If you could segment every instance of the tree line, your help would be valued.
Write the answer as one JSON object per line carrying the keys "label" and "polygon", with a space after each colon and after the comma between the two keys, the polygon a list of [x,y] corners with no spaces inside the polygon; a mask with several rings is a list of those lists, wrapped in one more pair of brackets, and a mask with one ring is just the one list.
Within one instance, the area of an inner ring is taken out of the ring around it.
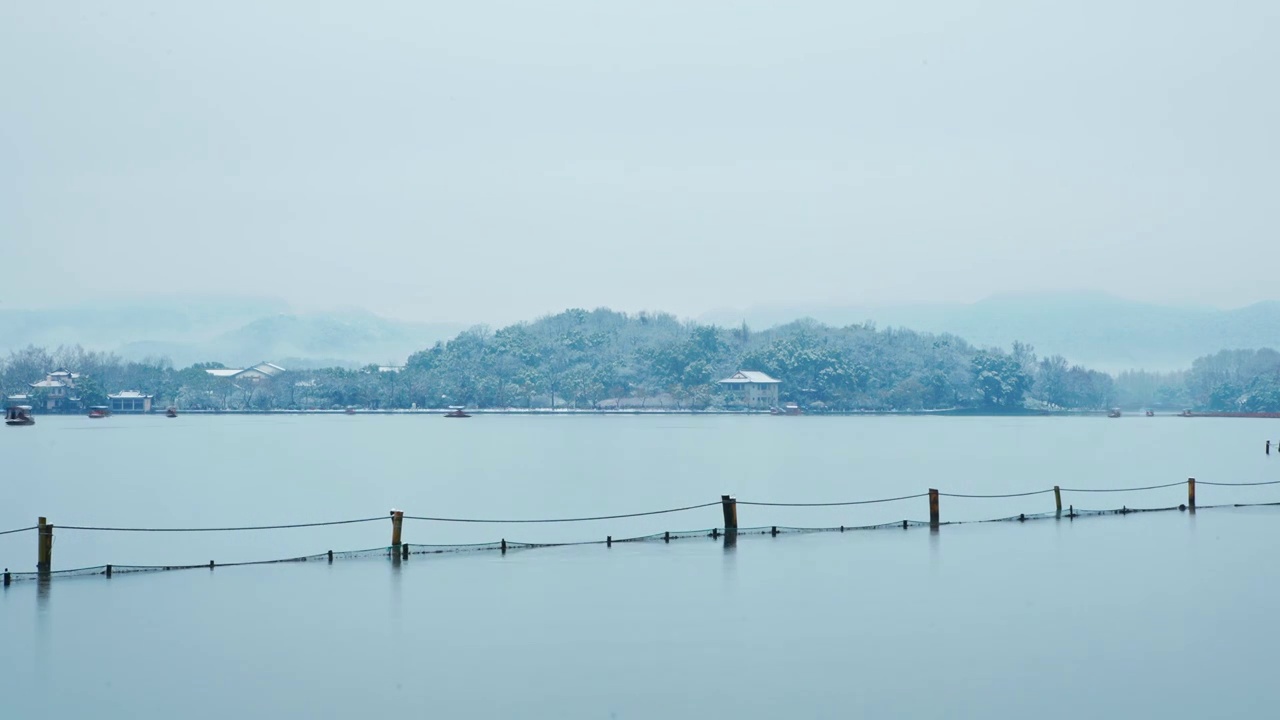
{"label": "tree line", "polygon": [[957,410],[1008,412],[1031,410],[1102,410],[1114,405],[1216,409],[1280,409],[1280,353],[1271,350],[1227,351],[1199,359],[1185,373],[1122,373],[1116,377],[1069,362],[1061,356],[1038,357],[1031,346],[1016,342],[1011,348],[977,348],[954,336],[859,324],[836,328],[805,320],[761,331],[682,322],[670,314],[575,309],[493,331],[481,325],[415,353],[394,373],[375,367],[290,370],[264,382],[236,382],[206,373],[218,363],[200,363],[180,370],[163,358],[132,361],[78,347],[54,349],[26,348],[0,360],[0,388],[7,394],[32,393],[30,385],[58,367],[82,374],[76,390],[83,404],[105,404],[105,393],[131,389],[157,396],[157,407],[236,410],[441,407],[451,405],[487,408],[607,408],[736,409],[735,398],[716,383],[739,369],[763,371],[782,381],[779,402],[795,402],[811,412]]}

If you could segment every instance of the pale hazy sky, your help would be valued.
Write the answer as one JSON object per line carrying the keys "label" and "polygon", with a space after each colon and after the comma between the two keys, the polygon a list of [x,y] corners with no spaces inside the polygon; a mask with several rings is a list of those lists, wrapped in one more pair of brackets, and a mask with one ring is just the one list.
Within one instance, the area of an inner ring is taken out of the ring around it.
{"label": "pale hazy sky", "polygon": [[1137,299],[1235,305],[1273,297],[1280,268],[1280,3],[1169,0],[1084,2],[922,0],[897,2],[704,0],[465,2],[13,2],[0,4],[0,259],[3,306],[46,305],[101,296],[132,285],[160,291],[278,295],[302,306],[356,305],[407,319],[504,322],[571,306],[663,309],[690,316],[718,307],[823,302],[856,304],[970,301],[999,292],[1099,288]]}

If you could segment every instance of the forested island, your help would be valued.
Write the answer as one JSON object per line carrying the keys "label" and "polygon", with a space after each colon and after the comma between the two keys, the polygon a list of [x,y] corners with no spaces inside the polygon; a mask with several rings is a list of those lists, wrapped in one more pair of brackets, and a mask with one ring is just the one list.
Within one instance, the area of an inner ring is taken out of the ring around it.
{"label": "forested island", "polygon": [[764,330],[682,322],[672,315],[576,309],[495,330],[478,326],[410,355],[402,366],[282,370],[265,381],[239,382],[215,360],[179,369],[164,359],[133,361],[79,347],[25,348],[0,361],[0,388],[6,396],[24,396],[43,408],[46,388],[32,387],[57,368],[76,373],[76,406],[105,405],[108,394],[129,390],[155,397],[155,406],[197,410],[409,409],[463,405],[476,408],[670,409],[711,411],[743,409],[717,381],[739,370],[761,371],[781,381],[778,400],[797,404],[807,412],[972,411],[976,412],[1097,411],[1112,407],[1230,411],[1280,411],[1280,353],[1270,349],[1225,351],[1196,360],[1188,371],[1170,373],[1126,372],[1115,376],[1069,363],[1063,356],[1038,357],[1031,346],[1015,342],[1010,348],[976,348],[959,337],[858,324],[838,328],[802,320]]}

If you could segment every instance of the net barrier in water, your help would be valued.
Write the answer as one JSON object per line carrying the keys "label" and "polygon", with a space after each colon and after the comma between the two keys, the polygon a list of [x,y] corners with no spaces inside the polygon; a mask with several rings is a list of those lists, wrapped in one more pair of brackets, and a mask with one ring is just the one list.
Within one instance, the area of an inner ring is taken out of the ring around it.
{"label": "net barrier in water", "polygon": [[[921,493],[880,499],[833,502],[775,502],[739,500],[727,495],[717,501],[659,510],[577,517],[515,519],[416,516],[393,510],[390,515],[393,527],[391,545],[358,550],[337,551],[275,559],[221,563],[213,561],[191,564],[135,565],[109,564],[53,571],[51,560],[54,525],[42,517],[37,525],[0,531],[0,537],[36,533],[39,538],[37,572],[3,572],[3,583],[75,577],[147,573],[293,563],[321,562],[378,557],[404,561],[414,556],[496,552],[501,554],[531,549],[647,542],[671,542],[694,539],[709,539],[735,542],[740,537],[897,530],[926,527],[936,530],[943,526],[1083,518],[1161,512],[1280,506],[1280,501],[1196,505],[1195,486],[1230,487],[1276,486],[1280,481],[1233,483],[1189,480],[1172,483],[1126,488],[1050,488],[1023,492],[988,494],[945,493],[934,489]],[[417,544],[400,542],[403,521],[487,524],[551,524],[593,522],[689,512],[719,506],[723,509],[724,525],[700,530],[666,531],[636,536],[564,542],[521,542],[504,540],[462,544]],[[929,520],[902,520],[871,524],[804,527],[788,525],[737,527],[737,506],[804,508],[829,508],[901,502],[929,498]],[[988,519],[940,521],[940,498],[991,500],[1029,497],[1053,493],[1056,507],[1053,511],[1000,516]],[[1062,493],[1116,493],[1156,491],[1186,485],[1188,502],[1166,506],[1093,510],[1062,506]],[[357,524],[388,520],[386,516],[286,524],[201,527],[132,527],[81,525],[57,525],[58,530],[88,532],[146,533],[233,532],[272,531]]]}

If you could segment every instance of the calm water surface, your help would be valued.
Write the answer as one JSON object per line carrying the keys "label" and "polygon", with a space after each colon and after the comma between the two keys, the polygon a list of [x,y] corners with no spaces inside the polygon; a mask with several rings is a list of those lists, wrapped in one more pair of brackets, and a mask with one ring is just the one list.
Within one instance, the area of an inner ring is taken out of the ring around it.
{"label": "calm water surface", "polygon": [[[380,558],[344,561],[14,584],[0,595],[0,699],[7,717],[339,717],[390,716],[583,718],[904,716],[911,717],[1194,717],[1240,715],[1267,707],[1277,635],[1269,610],[1280,584],[1272,559],[1280,546],[1280,512],[1269,507],[1028,523],[740,539],[735,549],[705,540],[420,557],[398,564]],[[1280,479],[1280,457],[1263,455],[1262,444],[1280,425],[1248,420],[1049,418],[485,417],[458,422],[432,417],[185,417],[177,418],[41,418],[33,428],[0,429],[0,450],[6,462],[0,529],[29,525],[42,513],[57,525],[184,526],[302,522],[384,515],[391,506],[424,516],[529,517],[608,514],[702,503],[729,492],[744,500],[827,502],[911,494],[933,487],[957,493],[1018,492],[1052,487],[1125,487],[1186,479],[1243,482]],[[56,531],[54,569],[101,564],[228,562],[385,545],[390,523],[286,531],[170,535]],[[405,539],[414,543],[586,540],[719,525],[718,507],[672,515],[569,525],[406,524]],[[927,517],[927,503],[921,500],[837,509],[740,507],[742,525],[851,525]],[[1052,509],[1052,495],[996,501],[943,498],[943,519],[976,519]],[[1063,496],[1076,507],[1168,506],[1186,498],[1178,487],[1151,493]],[[27,572],[35,565],[34,535],[0,536],[0,565]],[[1201,504],[1280,500],[1278,488],[1230,489],[1201,486]]]}

